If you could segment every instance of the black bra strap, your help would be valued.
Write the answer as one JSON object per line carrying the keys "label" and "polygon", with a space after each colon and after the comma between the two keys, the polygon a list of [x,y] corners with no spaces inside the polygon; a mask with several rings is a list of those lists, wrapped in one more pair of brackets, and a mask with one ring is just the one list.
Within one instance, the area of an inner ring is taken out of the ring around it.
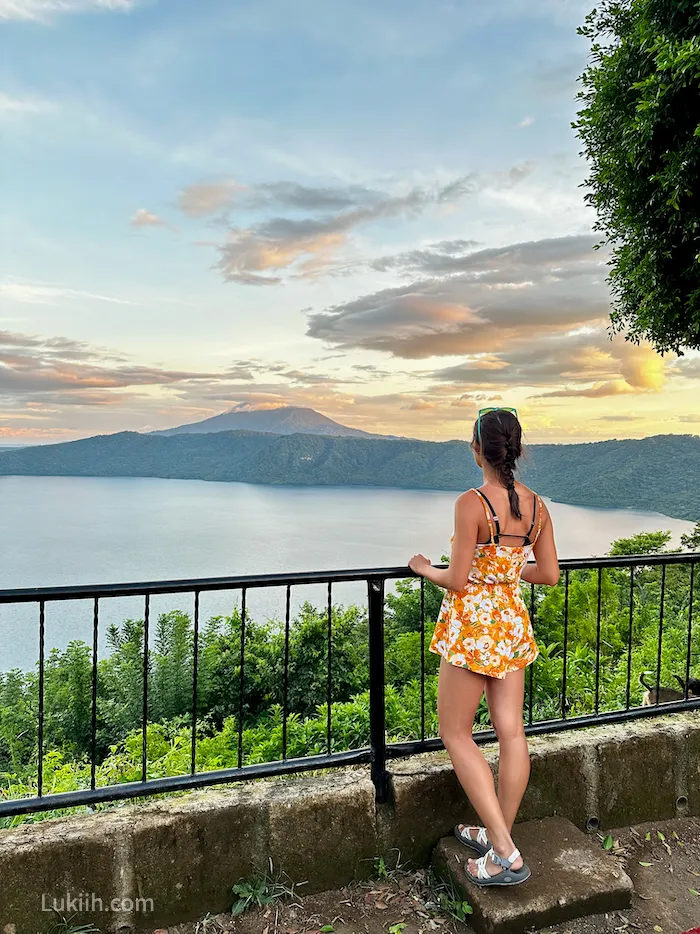
{"label": "black bra strap", "polygon": [[526,536],[524,536],[526,544],[531,544],[531,535],[535,526],[537,515],[537,509],[538,505],[537,500],[537,495],[533,492],[533,517],[531,525]]}
{"label": "black bra strap", "polygon": [[507,537],[522,537],[526,545],[532,544],[531,535],[535,526],[538,510],[537,494],[533,494],[533,519],[530,527],[526,535],[501,533],[499,518],[492,504],[486,495],[479,489],[479,494],[487,505],[490,511],[494,521],[495,531],[493,538],[495,544],[498,544],[502,535],[503,534]]}
{"label": "black bra strap", "polygon": [[482,491],[478,491],[490,509],[494,522],[495,528],[494,543],[498,545],[501,536],[500,525],[498,517],[493,506],[486,495]]}

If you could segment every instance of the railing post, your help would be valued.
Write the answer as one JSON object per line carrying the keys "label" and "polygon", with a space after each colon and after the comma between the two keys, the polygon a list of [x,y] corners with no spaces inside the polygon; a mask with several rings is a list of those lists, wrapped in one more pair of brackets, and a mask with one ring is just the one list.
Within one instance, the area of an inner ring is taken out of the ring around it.
{"label": "railing post", "polygon": [[375,789],[377,804],[385,803],[389,798],[388,774],[386,770],[386,736],[385,691],[384,628],[384,579],[368,579],[369,663],[370,687],[370,732],[371,776]]}

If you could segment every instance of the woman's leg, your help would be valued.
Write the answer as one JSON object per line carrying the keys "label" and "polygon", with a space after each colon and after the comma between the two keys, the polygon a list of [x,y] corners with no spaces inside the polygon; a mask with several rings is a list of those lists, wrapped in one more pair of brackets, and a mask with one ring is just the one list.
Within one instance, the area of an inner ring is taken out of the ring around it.
{"label": "woman's leg", "polygon": [[509,673],[504,679],[487,679],[485,691],[492,723],[497,733],[500,751],[498,785],[498,802],[510,833],[530,777],[530,764],[529,751],[524,729],[523,716],[525,674],[523,669]]}
{"label": "woman's leg", "polygon": [[[486,678],[448,663],[443,658],[440,669],[438,695],[438,711],[441,737],[449,754],[459,781],[486,828],[489,840],[498,854],[507,858],[515,848],[508,827],[497,798],[491,770],[480,749],[474,742],[472,735],[473,720],[485,687]],[[487,865],[493,874],[500,871],[499,867],[489,861]],[[473,874],[478,870],[471,859],[468,866]],[[517,860],[514,865],[517,870],[522,864],[522,860]]]}

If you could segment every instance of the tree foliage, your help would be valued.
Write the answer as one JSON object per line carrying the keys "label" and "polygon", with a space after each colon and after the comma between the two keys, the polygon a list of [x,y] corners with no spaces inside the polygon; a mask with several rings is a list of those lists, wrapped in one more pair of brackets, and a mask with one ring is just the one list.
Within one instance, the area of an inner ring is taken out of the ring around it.
{"label": "tree foliage", "polygon": [[700,522],[696,522],[692,531],[688,533],[683,534],[680,539],[682,548],[691,551],[696,551],[700,552]]}
{"label": "tree foliage", "polygon": [[580,109],[575,127],[590,165],[587,200],[597,211],[597,227],[612,247],[610,281],[615,301],[611,319],[614,330],[625,330],[631,340],[647,339],[661,352],[700,347],[700,188],[697,183],[700,172],[700,4],[695,0],[602,0],[579,31],[591,42],[590,64],[581,79]]}

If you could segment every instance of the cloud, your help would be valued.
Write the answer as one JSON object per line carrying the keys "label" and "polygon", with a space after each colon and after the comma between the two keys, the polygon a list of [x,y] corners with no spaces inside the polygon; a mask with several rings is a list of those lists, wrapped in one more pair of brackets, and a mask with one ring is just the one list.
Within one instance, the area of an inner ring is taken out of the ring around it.
{"label": "cloud", "polygon": [[665,372],[666,366],[663,358],[648,345],[644,344],[628,344],[623,355],[620,359],[621,363],[620,372],[628,384],[636,389],[658,391],[663,387],[665,380]]}
{"label": "cloud", "polygon": [[672,372],[681,377],[689,379],[700,379],[700,356],[685,356],[676,362]]}
{"label": "cloud", "polygon": [[174,227],[157,215],[144,208],[139,208],[130,220],[130,225],[135,228],[158,227],[164,227],[175,231]]}
{"label": "cloud", "polygon": [[622,414],[618,415],[610,414],[612,415],[606,415],[598,416],[596,420],[599,421],[624,422],[629,422],[641,420],[644,420],[644,416],[640,415],[626,415]]}
{"label": "cloud", "polygon": [[[284,276],[315,277],[332,267],[338,272],[337,256],[347,244],[353,231],[361,227],[397,217],[417,217],[429,210],[450,207],[487,186],[511,188],[519,184],[532,170],[532,163],[524,163],[504,172],[496,172],[486,175],[467,174],[429,186],[414,186],[405,191],[393,192],[355,184],[342,186],[310,186],[288,181],[271,182],[247,187],[231,179],[196,184],[183,189],[178,196],[178,207],[188,218],[228,217],[234,210],[248,213],[263,210],[278,211],[272,216],[246,225],[230,223],[225,243],[218,245],[219,259],[216,265],[226,281],[262,285],[279,283]],[[437,253],[450,243],[435,247]],[[468,241],[455,241],[464,245]]]}
{"label": "cloud", "polygon": [[592,250],[596,239],[588,235],[534,241],[469,253],[430,249],[413,251],[377,261],[377,269],[389,268],[428,276],[405,286],[382,290],[309,316],[307,334],[337,348],[380,350],[405,359],[420,359],[435,356],[493,354],[538,338],[547,332],[564,332],[588,324],[600,324],[609,314],[609,295],[605,280],[604,256]]}
{"label": "cloud", "polygon": [[436,402],[419,398],[402,407],[406,410],[420,411],[430,409],[434,409],[438,406]]}
{"label": "cloud", "polygon": [[226,280],[252,284],[273,284],[280,281],[279,275],[270,275],[281,270],[292,270],[296,275],[312,276],[328,266],[331,260],[346,242],[350,231],[363,225],[403,215],[418,215],[432,205],[453,203],[475,189],[475,181],[469,176],[464,176],[444,185],[431,189],[414,188],[404,195],[382,197],[371,203],[359,205],[345,211],[302,218],[278,216],[258,223],[249,228],[230,228],[226,243],[219,248],[220,259],[217,265]]}
{"label": "cloud", "polygon": [[518,124],[518,128],[526,128],[532,126],[535,122],[535,117],[528,115],[523,118]]}
{"label": "cloud", "polygon": [[605,382],[597,383],[591,387],[560,389],[543,394],[541,398],[561,398],[572,397],[601,398],[634,393],[634,389],[623,380],[617,379]]}
{"label": "cloud", "polygon": [[16,440],[20,439],[28,441],[37,441],[43,438],[50,440],[54,440],[64,434],[70,434],[69,429],[44,429],[35,427],[29,428],[21,428],[11,424],[9,425],[0,425],[0,438],[9,438],[12,440]]}
{"label": "cloud", "polygon": [[429,371],[432,379],[466,389],[503,386],[553,390],[545,396],[586,396],[594,398],[622,394],[661,391],[666,378],[666,363],[647,345],[635,345],[620,338],[611,342],[606,329],[611,301],[605,279],[605,254],[593,249],[596,241],[591,234],[539,240],[473,251],[460,242],[444,243],[381,258],[372,265],[379,270],[391,269],[399,274],[424,276],[404,286],[381,290],[308,317],[308,334],[340,350],[379,350],[406,360],[460,355],[464,359],[453,365]]}
{"label": "cloud", "polygon": [[[392,391],[371,395],[350,392],[342,386],[354,380],[336,372],[296,370],[283,362],[234,359],[216,373],[170,369],[160,366],[138,365],[112,351],[62,337],[52,338],[0,331],[0,426],[11,423],[10,437],[19,429],[38,426],[35,437],[50,437],[52,424],[58,437],[69,425],[71,434],[168,427],[208,417],[236,405],[274,407],[284,404],[310,406],[350,426],[376,432],[416,437],[466,437],[479,405],[497,403],[501,398],[498,385],[491,391],[470,390],[458,381],[434,380],[434,372],[413,373],[413,391]],[[575,357],[577,348],[569,346],[570,357]]]}
{"label": "cloud", "polygon": [[681,422],[688,423],[696,423],[700,422],[700,414],[696,413],[692,413],[688,414],[683,414],[678,416],[678,418]]}
{"label": "cloud", "polygon": [[540,270],[558,279],[589,273],[597,275],[604,266],[605,254],[593,251],[597,241],[593,236],[587,234],[518,243],[506,246],[473,251],[474,241],[443,241],[425,248],[379,258],[371,262],[371,268],[381,271],[391,269],[408,274],[420,274],[434,277],[452,275],[459,273],[471,273],[475,281],[501,284],[529,282],[530,272]]}
{"label": "cloud", "polygon": [[466,408],[473,409],[476,413],[476,405],[480,402],[486,402],[493,403],[502,401],[502,395],[496,395],[477,393],[465,393],[450,402],[451,407]]}
{"label": "cloud", "polygon": [[23,115],[35,115],[46,114],[55,112],[59,109],[56,103],[43,98],[31,95],[15,96],[0,91],[0,119],[4,116]]}
{"label": "cloud", "polygon": [[[321,385],[335,385],[338,381],[337,377],[327,374],[316,374],[305,371],[290,369],[280,373],[282,377],[287,379],[294,385],[306,386]],[[350,383],[354,381],[360,381],[348,377],[343,379],[343,383]]]}
{"label": "cloud", "polygon": [[[658,355],[650,345],[644,344],[637,345],[619,339],[614,342],[608,341],[607,355],[605,345],[599,344],[598,353],[602,353],[601,364],[595,376],[602,376],[608,363],[608,373],[618,373],[614,378],[604,381],[598,381],[592,386],[562,388],[545,394],[545,398],[562,397],[577,397],[600,398],[634,393],[657,392],[661,391],[666,381],[666,366],[662,357]],[[577,374],[580,380],[590,379],[594,374],[584,368]]]}
{"label": "cloud", "polygon": [[263,236],[254,231],[231,229],[226,244],[218,248],[220,258],[216,266],[221,270],[226,281],[252,285],[275,285],[281,281],[280,276],[270,275],[270,271],[286,269],[304,259],[299,272],[309,274],[327,263],[338,248],[343,244],[345,239],[342,233],[330,231],[304,235],[299,231],[296,236],[279,237]]}
{"label": "cloud", "polygon": [[25,418],[30,422],[49,420],[60,426],[87,422],[90,430],[105,431],[111,422],[118,431],[138,417],[135,428],[147,422],[164,427],[172,423],[173,412],[180,413],[182,422],[206,417],[238,403],[281,404],[293,400],[322,409],[328,408],[327,400],[352,399],[337,392],[338,375],[319,372],[294,370],[286,363],[271,363],[253,359],[232,361],[218,371],[183,370],[139,364],[113,351],[62,337],[43,337],[4,330],[0,335],[0,419]]}
{"label": "cloud", "polygon": [[[456,384],[476,387],[495,386],[542,388],[568,381],[578,383],[616,379],[621,366],[613,355],[604,332],[588,331],[583,333],[569,332],[549,335],[534,333],[517,347],[495,354],[478,356],[466,362],[434,371],[432,375],[436,379]],[[589,394],[593,391],[588,387],[558,390],[550,395],[568,395]]]}
{"label": "cloud", "polygon": [[[352,364],[352,369],[377,377],[390,375],[390,371],[381,369],[381,368],[374,364]],[[339,356],[346,356],[344,355],[336,355]]]}
{"label": "cloud", "polygon": [[289,181],[268,182],[248,187],[228,177],[217,181],[193,184],[180,191],[177,201],[179,209],[188,217],[199,218],[230,211],[239,207],[247,210],[286,207],[308,212],[327,211],[340,211],[363,205],[377,204],[387,197],[386,193],[358,185],[334,186],[309,186]]}
{"label": "cloud", "polygon": [[33,304],[55,304],[63,300],[87,300],[105,302],[120,305],[136,305],[137,303],[126,299],[98,294],[54,284],[30,282],[9,279],[0,281],[0,295],[22,303]]}
{"label": "cloud", "polygon": [[182,213],[191,218],[200,218],[215,214],[225,209],[232,207],[235,194],[242,187],[229,180],[219,182],[194,184],[183,189],[178,195],[177,204]]}
{"label": "cloud", "polygon": [[38,393],[60,393],[69,398],[71,394],[88,390],[114,390],[132,387],[161,386],[215,378],[221,378],[221,374],[181,371],[131,364],[112,352],[63,337],[47,338],[0,330],[0,396],[16,399],[18,395],[26,397]]}
{"label": "cloud", "polygon": [[307,211],[341,210],[364,204],[376,204],[382,201],[386,196],[383,192],[358,185],[316,187],[303,185],[293,182],[282,181],[258,185],[253,191],[248,203],[254,206],[285,206]]}
{"label": "cloud", "polygon": [[474,249],[480,245],[476,240],[450,240],[448,241],[441,241],[431,245],[430,249],[436,253],[458,254],[467,252]]}
{"label": "cloud", "polygon": [[22,20],[47,21],[59,14],[78,13],[97,11],[109,11],[130,12],[141,0],[0,0],[0,20]]}

